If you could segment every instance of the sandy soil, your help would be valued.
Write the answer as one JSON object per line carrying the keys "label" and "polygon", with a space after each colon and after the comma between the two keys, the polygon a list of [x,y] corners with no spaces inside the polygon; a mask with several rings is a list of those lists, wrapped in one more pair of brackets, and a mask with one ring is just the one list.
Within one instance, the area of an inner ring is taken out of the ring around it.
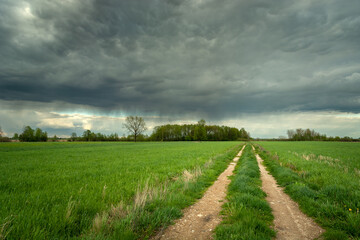
{"label": "sandy soil", "polygon": [[257,153],[256,156],[261,173],[262,187],[263,191],[268,195],[266,199],[269,203],[273,211],[274,218],[274,227],[277,232],[277,236],[276,239],[314,239],[320,236],[324,231],[321,227],[316,224],[313,220],[300,211],[298,204],[291,199],[288,195],[284,193],[283,189],[277,185],[276,181],[273,176],[268,173],[268,172],[262,164],[263,161]]}
{"label": "sandy soil", "polygon": [[227,187],[230,182],[227,176],[232,176],[236,163],[239,159],[245,146],[242,149],[233,160],[228,167],[218,178],[210,188],[209,188],[201,199],[193,205],[184,210],[184,216],[176,221],[175,224],[160,232],[154,239],[192,239],[197,240],[208,239],[212,239],[213,230],[220,223],[222,219],[220,215],[221,207],[224,203],[227,191]]}

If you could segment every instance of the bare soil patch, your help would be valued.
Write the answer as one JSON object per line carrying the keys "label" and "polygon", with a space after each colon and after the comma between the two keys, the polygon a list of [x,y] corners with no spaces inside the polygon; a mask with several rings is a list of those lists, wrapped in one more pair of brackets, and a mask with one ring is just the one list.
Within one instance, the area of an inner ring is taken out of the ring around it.
{"label": "bare soil patch", "polygon": [[212,239],[213,230],[222,220],[220,215],[221,207],[225,200],[228,184],[229,186],[230,181],[228,177],[232,175],[235,168],[236,164],[240,157],[245,146],[241,150],[229,165],[227,169],[223,172],[209,189],[205,193],[203,197],[193,205],[184,210],[184,216],[180,219],[176,220],[175,224],[160,232],[153,239],[193,239],[195,240]]}
{"label": "bare soil patch", "polygon": [[266,199],[269,203],[273,211],[274,219],[274,227],[277,232],[277,236],[276,239],[314,239],[319,237],[325,230],[315,223],[314,220],[304,214],[299,208],[298,204],[291,199],[288,195],[284,193],[283,189],[277,185],[275,178],[271,175],[268,172],[262,164],[263,161],[257,153],[256,156],[261,174],[262,185],[262,189],[267,195]]}

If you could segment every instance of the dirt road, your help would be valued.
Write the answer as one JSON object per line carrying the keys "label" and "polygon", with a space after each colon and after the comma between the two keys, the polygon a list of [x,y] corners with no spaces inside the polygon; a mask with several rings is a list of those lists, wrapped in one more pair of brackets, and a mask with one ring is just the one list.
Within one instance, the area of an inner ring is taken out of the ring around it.
{"label": "dirt road", "polygon": [[154,239],[193,239],[195,240],[212,239],[212,233],[215,228],[222,220],[219,214],[226,197],[227,187],[230,182],[231,181],[227,178],[232,175],[237,162],[239,159],[245,146],[242,149],[233,160],[228,167],[218,178],[210,188],[209,188],[201,199],[193,205],[188,208],[184,211],[184,216],[175,222],[175,226],[174,224],[158,234]]}
{"label": "dirt road", "polygon": [[293,201],[288,195],[284,193],[282,188],[277,185],[276,181],[273,176],[268,173],[268,172],[262,164],[263,161],[257,153],[256,156],[261,173],[262,187],[263,191],[268,195],[266,199],[269,203],[273,211],[274,219],[275,230],[277,231],[277,235],[276,239],[280,240],[285,239],[289,240],[300,239],[304,240],[307,239],[313,239],[319,237],[324,231],[321,227],[316,224],[313,220],[300,211],[298,204]]}

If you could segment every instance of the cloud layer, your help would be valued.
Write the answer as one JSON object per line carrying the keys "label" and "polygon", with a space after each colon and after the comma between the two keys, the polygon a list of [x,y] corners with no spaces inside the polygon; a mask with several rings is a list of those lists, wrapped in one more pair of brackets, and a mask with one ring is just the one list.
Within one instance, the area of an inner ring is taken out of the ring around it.
{"label": "cloud layer", "polygon": [[356,0],[343,1],[335,0],[304,1],[286,0],[273,1],[257,0],[232,0],[218,1],[212,0],[100,1],[89,1],[1,0],[0,5],[0,96],[2,106],[18,103],[19,109],[30,109],[26,103],[46,103],[54,107],[59,102],[84,109],[95,109],[104,115],[114,112],[139,113],[145,115],[204,117],[216,121],[224,120],[248,114],[272,114],[276,112],[322,112],[326,111],[360,113],[360,17],[358,13],[360,2]]}

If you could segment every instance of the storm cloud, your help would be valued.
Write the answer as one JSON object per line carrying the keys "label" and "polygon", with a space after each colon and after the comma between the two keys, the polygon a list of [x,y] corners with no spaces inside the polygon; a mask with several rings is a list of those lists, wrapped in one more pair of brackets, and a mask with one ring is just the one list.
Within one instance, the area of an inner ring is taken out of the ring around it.
{"label": "storm cloud", "polygon": [[314,112],[360,113],[360,16],[358,12],[360,2],[356,0],[342,1],[333,0],[306,1],[284,0],[275,1],[255,0],[190,0],[119,1],[109,0],[77,1],[73,0],[54,1],[36,0],[29,1],[15,0],[0,0],[0,102],[4,109],[6,104],[16,105],[20,109],[29,109],[27,102],[58,106],[60,102],[66,105],[94,109],[105,116],[114,112],[139,113],[144,115],[205,117],[214,121],[227,120],[235,116],[243,116],[247,114],[285,113]]}

